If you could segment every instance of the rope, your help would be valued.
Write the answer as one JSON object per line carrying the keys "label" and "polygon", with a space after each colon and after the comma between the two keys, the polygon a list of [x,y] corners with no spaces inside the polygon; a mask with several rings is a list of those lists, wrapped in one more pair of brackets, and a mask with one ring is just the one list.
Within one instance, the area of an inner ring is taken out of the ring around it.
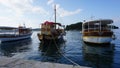
{"label": "rope", "polygon": [[[50,42],[47,49],[44,53],[44,56],[47,55],[47,51],[48,52],[50,47],[51,41]],[[44,47],[44,41],[40,42],[43,44],[41,45],[40,46]],[[46,57],[43,57],[43,61],[45,58]]]}
{"label": "rope", "polygon": [[63,54],[61,52],[58,47],[56,42],[54,36],[52,35],[53,40],[56,46],[56,47],[61,55],[69,61],[75,65],[80,66],[80,65],[68,58]]}

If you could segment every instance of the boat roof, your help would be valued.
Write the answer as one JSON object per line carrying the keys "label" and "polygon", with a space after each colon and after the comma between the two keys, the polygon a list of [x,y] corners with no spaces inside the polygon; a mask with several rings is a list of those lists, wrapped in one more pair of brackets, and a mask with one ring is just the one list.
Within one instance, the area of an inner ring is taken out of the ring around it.
{"label": "boat roof", "polygon": [[92,24],[101,23],[103,25],[108,24],[112,24],[113,22],[113,20],[109,19],[101,19],[99,20],[94,20],[85,22],[84,24],[88,24],[88,23],[92,25]]}
{"label": "boat roof", "polygon": [[51,25],[55,24],[61,26],[61,24],[60,23],[56,23],[47,21],[42,24],[47,24]]}
{"label": "boat roof", "polygon": [[18,29],[15,27],[10,27],[4,26],[0,26],[0,29],[6,29],[8,30],[11,29],[9,30],[14,29]]}

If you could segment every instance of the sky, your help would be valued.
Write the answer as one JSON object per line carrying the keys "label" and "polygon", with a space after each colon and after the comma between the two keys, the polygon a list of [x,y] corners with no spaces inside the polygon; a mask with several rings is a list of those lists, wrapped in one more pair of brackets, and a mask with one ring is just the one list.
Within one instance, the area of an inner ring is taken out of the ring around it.
{"label": "sky", "polygon": [[39,28],[41,23],[45,22],[46,21],[54,21],[54,5],[56,5],[57,13],[57,22],[58,22],[64,25],[68,25],[73,24],[79,22],[83,22],[84,20],[89,21],[89,20],[104,19],[111,19],[115,22],[113,24],[119,27],[120,27],[120,7],[119,9],[120,4],[120,0],[0,0],[0,26],[6,26],[17,27],[24,24],[27,26],[25,27]]}

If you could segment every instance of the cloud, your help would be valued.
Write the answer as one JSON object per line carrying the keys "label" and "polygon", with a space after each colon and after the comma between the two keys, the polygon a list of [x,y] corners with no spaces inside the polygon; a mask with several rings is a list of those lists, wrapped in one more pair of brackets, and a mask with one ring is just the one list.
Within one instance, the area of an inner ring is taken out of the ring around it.
{"label": "cloud", "polygon": [[[0,22],[3,22],[1,23],[0,24],[0,25],[5,26],[17,26],[21,23],[22,25],[25,21],[26,23],[26,25],[34,27],[38,25],[37,23],[41,23],[40,22],[43,18],[45,16],[48,14],[48,10],[47,12],[43,7],[35,5],[34,6],[35,0],[0,0]],[[40,16],[42,17],[39,19],[37,17]],[[35,18],[31,16],[35,16],[36,18]],[[29,14],[28,15],[28,16],[25,15]]]}
{"label": "cloud", "polygon": [[59,12],[61,18],[62,17],[69,16],[77,14],[81,12],[83,10],[79,9],[78,9],[74,11],[69,11],[65,10],[62,8],[60,8],[58,12]]}
{"label": "cloud", "polygon": [[[60,17],[71,16],[79,13],[83,10],[81,9],[79,9],[79,8],[73,11],[69,11],[63,8],[62,8],[60,4],[56,4],[56,8],[58,13],[59,13]],[[54,0],[48,0],[47,4],[52,6],[53,9],[55,4]]]}
{"label": "cloud", "polygon": [[54,0],[48,0],[47,4],[49,5],[54,3]]}
{"label": "cloud", "polygon": [[0,4],[1,4],[6,7],[10,9],[9,10],[13,12],[13,14],[14,12],[16,16],[21,16],[25,14],[23,13],[35,13],[38,14],[36,13],[41,14],[47,14],[48,12],[43,8],[39,6],[38,8],[38,6],[34,6],[32,5],[34,1],[35,0],[0,0]]}
{"label": "cloud", "polygon": [[[24,21],[26,21],[26,22],[31,24],[31,26],[35,25],[36,24],[41,22],[39,21],[42,21],[48,19],[49,16],[51,15],[47,15],[52,13],[50,11],[46,11],[44,8],[46,8],[46,5],[43,9],[43,7],[37,5],[39,4],[35,4],[35,0],[0,0],[0,22],[3,22],[1,23],[0,24],[1,25],[8,25],[15,26]],[[56,4],[57,12],[61,18],[62,17],[69,16],[80,13],[81,11],[81,9],[77,9],[75,10],[69,11],[62,7],[61,6],[60,4]],[[54,1],[56,0],[48,0],[47,5],[53,8],[55,3]],[[44,2],[40,0],[39,2]],[[33,24],[34,21],[35,24]],[[27,19],[24,19],[25,18]],[[12,24],[14,25],[11,25]]]}
{"label": "cloud", "polygon": [[10,18],[12,17],[6,17],[0,16],[0,23],[1,21],[0,25],[3,26],[8,26],[17,27],[19,25],[20,21],[20,19],[19,21],[16,17]]}
{"label": "cloud", "polygon": [[119,16],[116,16],[111,18],[113,21],[113,25],[118,26],[116,27],[120,27],[120,22],[119,24],[120,20],[120,17]]}
{"label": "cloud", "polygon": [[[39,26],[38,22],[40,22],[40,20],[33,19],[23,18],[23,19],[15,17],[11,18],[12,17],[4,17],[0,16],[0,23],[1,21],[0,26],[5,26],[18,27],[19,25],[23,25],[25,22],[26,27],[31,27],[31,26],[35,28],[38,28]],[[34,21],[34,25],[33,23]]]}
{"label": "cloud", "polygon": [[[60,17],[71,16],[79,13],[83,10],[81,9],[77,9],[73,11],[69,11],[61,7],[60,4],[56,4],[56,8],[58,13],[59,13]],[[54,7],[54,5],[51,6]]]}
{"label": "cloud", "polygon": [[113,18],[114,22],[120,22],[120,17],[115,17],[117,18]]}

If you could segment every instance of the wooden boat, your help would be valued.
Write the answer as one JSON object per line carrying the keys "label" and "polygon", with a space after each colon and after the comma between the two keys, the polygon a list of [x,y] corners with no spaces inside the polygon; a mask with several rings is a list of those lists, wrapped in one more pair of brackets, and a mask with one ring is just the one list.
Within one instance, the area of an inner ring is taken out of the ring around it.
{"label": "wooden boat", "polygon": [[29,38],[31,37],[32,33],[32,32],[31,28],[28,28],[20,26],[18,28],[4,27],[0,29],[0,42],[6,42],[18,40]]}
{"label": "wooden boat", "polygon": [[63,39],[64,34],[65,36],[64,26],[60,24],[62,23],[56,23],[56,6],[55,9],[55,22],[51,22],[47,21],[41,24],[41,32],[36,35],[38,35],[38,39],[41,41],[50,40],[58,40]]}
{"label": "wooden boat", "polygon": [[114,34],[112,30],[111,31],[112,27],[111,26],[113,25],[111,25],[113,22],[113,20],[109,19],[104,19],[100,20],[96,20],[90,21],[83,23],[82,28],[82,36],[83,34],[82,38],[84,42],[91,43],[95,43],[100,44],[109,43],[113,40]]}

